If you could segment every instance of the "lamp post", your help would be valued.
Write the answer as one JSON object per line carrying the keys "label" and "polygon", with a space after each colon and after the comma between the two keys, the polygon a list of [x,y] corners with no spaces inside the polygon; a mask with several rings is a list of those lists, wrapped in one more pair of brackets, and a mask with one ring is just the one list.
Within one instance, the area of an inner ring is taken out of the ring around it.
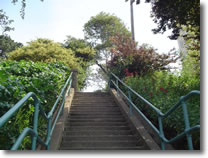
{"label": "lamp post", "polygon": [[[135,41],[134,28],[134,21],[133,8],[133,3],[136,1],[134,0],[130,0],[130,9],[131,23],[131,39]],[[137,0],[136,3],[137,4],[141,3],[140,2],[140,0]],[[126,2],[129,0],[125,0]]]}

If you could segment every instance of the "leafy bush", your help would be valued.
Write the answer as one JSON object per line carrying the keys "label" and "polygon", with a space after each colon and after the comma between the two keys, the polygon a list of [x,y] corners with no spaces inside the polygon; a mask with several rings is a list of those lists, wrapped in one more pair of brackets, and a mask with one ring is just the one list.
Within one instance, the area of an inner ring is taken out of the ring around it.
{"label": "leafy bush", "polygon": [[29,42],[28,45],[21,48],[17,49],[13,51],[8,54],[10,60],[14,60],[18,61],[23,60],[30,60],[34,62],[43,62],[47,63],[56,62],[62,62],[72,68],[76,68],[80,66],[79,65],[72,51],[68,49],[62,48],[61,45],[50,40],[46,39],[37,39],[37,40]]}
{"label": "leafy bush", "polygon": [[[183,96],[193,90],[200,90],[200,78],[195,77],[189,78],[185,76],[178,76],[168,72],[156,72],[150,75],[146,75],[142,77],[137,77],[129,76],[125,78],[125,82],[131,87],[139,94],[149,101],[158,108],[164,113],[177,103],[181,96]],[[180,108],[163,120],[164,128],[167,137],[172,138],[184,130],[184,122],[182,108]],[[191,126],[195,125],[200,124],[200,97],[196,96],[187,101],[187,105],[189,113],[189,117]],[[133,95],[132,97],[133,101],[146,115],[156,126],[158,126],[157,113],[152,110],[143,102],[139,101],[137,97]],[[199,149],[200,141],[199,132],[194,135],[194,144],[195,148]],[[183,145],[186,144],[186,139],[185,142],[182,142]],[[181,148],[177,143],[177,147]]]}
{"label": "leafy bush", "polygon": [[113,55],[108,65],[110,68],[112,72],[113,72],[120,77],[123,78],[125,75],[124,69],[128,68],[128,71],[134,75],[135,76],[136,74],[140,76],[145,75],[152,72],[157,71],[170,69],[169,64],[172,63],[176,62],[179,57],[176,52],[172,50],[167,54],[160,54],[152,47],[146,44],[142,44],[144,45],[138,47],[137,43],[134,41],[128,36],[122,35],[123,34],[118,34],[110,38],[115,48],[111,49]]}
{"label": "leafy bush", "polygon": [[16,42],[9,37],[11,36],[5,35],[0,35],[0,50],[1,50],[0,54],[0,58],[6,58],[7,56],[7,52],[11,52],[12,51],[23,46],[21,43],[17,42]]}
{"label": "leafy bush", "polygon": [[75,53],[70,49],[63,48],[60,44],[47,39],[37,39],[37,40],[29,42],[28,45],[21,48],[15,50],[9,53],[8,54],[9,59],[18,61],[23,60],[37,62],[51,63],[56,62],[62,62],[68,66],[70,68],[74,68],[78,69],[79,74],[78,75],[78,84],[79,88],[82,88],[84,85],[84,81],[86,77],[86,70],[84,70],[80,63],[82,63],[83,62],[79,60],[81,59],[75,57]]}
{"label": "leafy bush", "polygon": [[78,39],[71,36],[67,36],[67,38],[64,42],[63,47],[67,49],[71,49],[75,54],[75,58],[76,57],[80,59],[84,62],[90,64],[91,64],[94,59],[95,53],[96,51],[92,48],[91,48],[90,44],[86,42],[86,41],[82,39]]}
{"label": "leafy bush", "polygon": [[[54,103],[62,87],[69,75],[70,71],[66,65],[62,63],[54,63],[46,64],[38,62],[36,63],[29,61],[30,62],[22,61],[17,62],[15,61],[5,61],[0,63],[0,116],[7,112],[12,107],[29,92],[33,92],[37,95],[40,100],[43,107],[47,114],[50,110]],[[32,127],[33,113],[34,109],[31,98],[27,104],[29,106],[23,106],[12,119],[1,128],[0,135],[0,149],[10,149],[12,144],[14,144],[17,137],[22,131],[25,127]],[[46,122],[40,119],[39,122],[39,126],[41,136],[44,136],[46,128],[47,130]],[[27,136],[21,148],[23,149],[27,148],[27,145],[30,144],[30,140]]]}

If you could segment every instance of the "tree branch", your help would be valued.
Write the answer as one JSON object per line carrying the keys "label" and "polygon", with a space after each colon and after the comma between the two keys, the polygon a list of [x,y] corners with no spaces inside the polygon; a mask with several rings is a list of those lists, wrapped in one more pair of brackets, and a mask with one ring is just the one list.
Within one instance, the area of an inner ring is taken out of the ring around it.
{"label": "tree branch", "polygon": [[99,61],[95,61],[96,63],[106,75],[107,73],[107,71],[105,69],[105,67],[104,69],[102,65],[97,62]]}

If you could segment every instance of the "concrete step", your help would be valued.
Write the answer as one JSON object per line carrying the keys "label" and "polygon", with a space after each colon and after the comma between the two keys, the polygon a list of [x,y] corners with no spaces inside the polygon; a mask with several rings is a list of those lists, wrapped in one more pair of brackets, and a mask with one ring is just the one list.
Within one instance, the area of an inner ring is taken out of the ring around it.
{"label": "concrete step", "polygon": [[74,96],[73,101],[114,101],[114,99],[110,97],[106,96],[108,97],[75,97]]}
{"label": "concrete step", "polygon": [[71,123],[67,122],[64,124],[67,126],[126,126],[127,124],[127,122],[69,122]]}
{"label": "concrete step", "polygon": [[100,136],[86,136],[88,137],[84,136],[64,136],[64,141],[72,141],[70,142],[77,141],[105,141],[103,142],[109,141],[113,142],[114,141],[135,141],[133,140],[141,141],[141,138],[137,136],[131,135],[104,135]]}
{"label": "concrete step", "polygon": [[68,118],[67,121],[70,122],[125,122],[125,119],[123,118],[98,118],[84,119],[78,119]]}
{"label": "concrete step", "polygon": [[86,92],[76,92],[74,96],[75,97],[103,97],[110,96],[110,94],[108,93],[100,93]]}
{"label": "concrete step", "polygon": [[119,111],[70,111],[69,115],[84,115],[82,116],[87,115],[103,115],[101,114],[108,115],[121,115],[121,112]]}
{"label": "concrete step", "polygon": [[116,105],[116,103],[112,102],[102,101],[98,102],[100,101],[92,102],[88,102],[84,101],[86,102],[72,102],[72,105],[102,105],[100,106],[109,105]]}
{"label": "concrete step", "polygon": [[70,108],[120,108],[114,104],[72,104],[72,107]]}
{"label": "concrete step", "polygon": [[99,119],[104,118],[102,119],[109,118],[114,118],[112,119],[116,118],[115,119],[123,118],[123,116],[121,115],[99,115],[101,116],[97,115],[84,115],[86,116],[80,115],[69,115],[68,119],[69,118],[74,119],[92,119],[101,118]]}
{"label": "concrete step", "polygon": [[115,105],[111,104],[106,104],[102,105],[98,104],[86,104],[88,105],[84,104],[77,104],[79,105],[72,104],[72,107],[70,108],[91,108],[89,109],[94,108],[119,108]]}
{"label": "concrete step", "polygon": [[118,106],[110,95],[109,93],[92,92],[86,93],[80,92],[76,92],[71,107],[68,118],[66,120],[60,150],[144,150],[148,149],[145,145],[144,141],[139,135],[134,133],[130,126],[128,122],[122,114]]}
{"label": "concrete step", "polygon": [[77,106],[81,106],[85,107],[86,105],[86,107],[91,106],[95,106],[96,108],[96,106],[100,107],[104,106],[103,107],[113,106],[114,107],[119,107],[115,104],[110,102],[108,103],[101,103],[103,104],[99,103],[72,103],[72,107]]}
{"label": "concrete step", "polygon": [[65,126],[65,130],[64,128],[65,131],[72,130],[70,131],[79,130],[87,130],[91,129],[96,130],[129,130],[131,129],[127,126],[82,126],[84,127],[80,126]]}
{"label": "concrete step", "polygon": [[66,146],[62,147],[58,150],[150,150],[146,147],[142,146],[135,147],[137,146],[131,147],[71,147]]}
{"label": "concrete step", "polygon": [[103,148],[103,147],[107,148],[112,147],[110,148],[115,147],[143,147],[141,143],[137,141],[116,141],[110,142],[112,141],[107,142],[99,141],[82,141],[72,142],[68,141],[64,141],[63,140],[61,149],[69,147],[68,148],[72,147],[75,148],[97,147]]}
{"label": "concrete step", "polygon": [[101,99],[85,98],[87,99],[77,99],[79,100],[73,99],[73,102],[114,102],[114,100],[105,98]]}
{"label": "concrete step", "polygon": [[123,116],[121,112],[120,111],[116,112],[118,111],[114,112],[90,112],[92,113],[88,112],[89,113],[83,112],[78,112],[76,113],[72,112],[74,113],[70,112],[69,114],[69,118],[71,116],[108,116],[106,117],[115,116]]}
{"label": "concrete step", "polygon": [[64,136],[94,136],[109,135],[133,135],[133,132],[130,130],[96,130],[91,129],[87,130],[77,130],[69,131],[71,130],[64,131]]}
{"label": "concrete step", "polygon": [[87,97],[83,96],[84,97],[80,96],[74,96],[73,101],[114,101],[114,99],[108,96],[103,97],[95,96],[85,96]]}
{"label": "concrete step", "polygon": [[78,110],[82,111],[80,110],[85,111],[89,110],[92,111],[119,111],[121,110],[117,107],[95,107],[91,108],[87,107],[79,107],[73,106],[72,108],[71,106],[71,111],[73,111],[77,110],[78,112]]}
{"label": "concrete step", "polygon": [[71,110],[71,113],[87,112],[91,113],[92,112],[102,112],[100,113],[105,112],[120,112],[120,109],[118,108],[95,108],[91,109],[87,108],[71,108],[70,112]]}

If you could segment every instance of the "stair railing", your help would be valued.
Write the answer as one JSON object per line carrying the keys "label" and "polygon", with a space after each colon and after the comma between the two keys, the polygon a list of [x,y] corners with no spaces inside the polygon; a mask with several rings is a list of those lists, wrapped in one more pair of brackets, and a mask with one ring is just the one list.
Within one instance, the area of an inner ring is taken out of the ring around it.
{"label": "stair railing", "polygon": [[[192,127],[190,127],[190,123],[189,120],[187,107],[186,100],[187,100],[193,96],[196,95],[200,95],[200,91],[194,90],[188,93],[187,95],[180,97],[179,101],[171,108],[165,113],[163,113],[156,107],[140,95],[127,85],[114,74],[112,73],[110,73],[110,75],[108,85],[109,89],[110,88],[112,83],[115,88],[116,88],[117,92],[117,95],[119,91],[128,101],[129,103],[129,112],[131,116],[133,114],[132,109],[133,108],[137,111],[152,128],[157,134],[160,138],[161,142],[161,149],[164,150],[165,150],[165,144],[172,143],[179,139],[183,138],[185,135],[187,138],[187,142],[189,150],[193,150],[193,148],[192,135],[193,131],[200,130],[200,125],[196,125]],[[165,136],[164,133],[163,128],[163,124],[162,120],[168,116],[173,112],[180,106],[182,106],[183,113],[184,117],[184,121],[185,127],[184,131],[173,138],[168,140]],[[138,98],[144,102],[152,109],[157,113],[158,117],[159,130],[141,111],[132,101],[131,97],[131,93],[135,94]],[[128,97],[119,87],[119,83],[123,85],[124,87],[128,89]]]}
{"label": "stair railing", "polygon": [[[34,108],[35,106],[34,114],[33,125],[33,129],[29,128],[25,128],[22,132],[17,139],[15,143],[12,147],[11,150],[17,150],[26,136],[29,134],[32,138],[32,150],[36,150],[36,147],[37,141],[48,149],[50,148],[50,145],[51,137],[57,121],[61,113],[64,115],[64,111],[65,97],[69,95],[72,82],[72,76],[73,72],[72,72],[65,83],[57,99],[47,116],[43,109],[38,98],[35,93],[31,92],[30,92],[25,96],[17,103],[7,112],[0,118],[0,128],[27,102],[30,98],[33,98],[34,102]],[[43,141],[40,137],[38,133],[38,124],[39,112],[48,123],[47,128],[47,137],[45,141]],[[56,116],[55,117],[53,123],[52,121],[53,115],[54,117],[54,112],[60,100],[61,100],[60,108],[59,109]]]}

